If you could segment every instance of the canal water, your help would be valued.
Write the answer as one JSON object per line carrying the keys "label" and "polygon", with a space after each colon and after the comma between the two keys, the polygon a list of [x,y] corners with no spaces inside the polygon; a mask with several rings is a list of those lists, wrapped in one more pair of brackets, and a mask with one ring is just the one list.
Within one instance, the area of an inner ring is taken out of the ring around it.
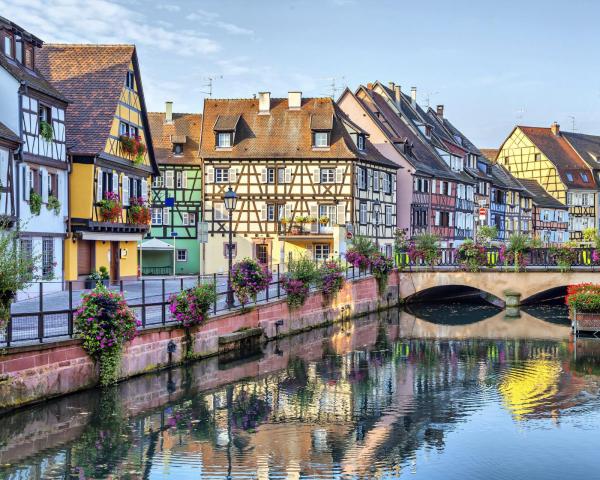
{"label": "canal water", "polygon": [[413,306],[407,311],[391,311],[270,343],[252,357],[225,362],[215,357],[184,367],[136,378],[105,391],[91,391],[48,402],[0,417],[0,479],[250,479],[411,478],[434,479],[590,479],[599,477],[597,460],[600,435],[600,341],[571,338],[564,307],[548,305],[524,310],[519,318],[508,318],[497,308],[476,304],[454,303]]}

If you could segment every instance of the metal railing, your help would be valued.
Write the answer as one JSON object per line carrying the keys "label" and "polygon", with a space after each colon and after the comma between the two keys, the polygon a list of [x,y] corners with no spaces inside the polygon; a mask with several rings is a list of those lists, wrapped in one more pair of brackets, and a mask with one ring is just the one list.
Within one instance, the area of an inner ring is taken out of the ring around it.
{"label": "metal railing", "polygon": [[[75,334],[74,319],[83,295],[91,290],[78,288],[80,282],[41,282],[29,287],[28,293],[32,298],[18,300],[13,303],[5,334],[0,333],[0,347],[8,347],[74,338]],[[121,292],[128,304],[142,324],[142,329],[174,323],[169,308],[171,296],[199,284],[215,283],[217,296],[209,314],[214,315],[242,307],[235,297],[232,309],[226,304],[229,293],[226,274],[208,275],[153,279],[145,279],[134,281],[121,281],[108,287],[112,290]],[[277,265],[273,272],[273,277],[267,289],[259,294],[254,305],[286,297],[281,279],[287,268],[283,265]],[[347,280],[369,276],[371,272],[362,270],[346,264],[345,273]]]}

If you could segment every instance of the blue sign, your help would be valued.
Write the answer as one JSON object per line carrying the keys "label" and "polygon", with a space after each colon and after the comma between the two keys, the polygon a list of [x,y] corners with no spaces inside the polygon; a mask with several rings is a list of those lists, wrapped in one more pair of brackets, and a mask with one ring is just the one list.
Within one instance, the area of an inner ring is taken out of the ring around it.
{"label": "blue sign", "polygon": [[171,231],[170,233],[171,237],[176,237],[178,236],[178,232],[174,231]]}
{"label": "blue sign", "polygon": [[165,204],[164,202],[165,207],[174,207],[175,200],[174,197],[169,197],[165,198]]}

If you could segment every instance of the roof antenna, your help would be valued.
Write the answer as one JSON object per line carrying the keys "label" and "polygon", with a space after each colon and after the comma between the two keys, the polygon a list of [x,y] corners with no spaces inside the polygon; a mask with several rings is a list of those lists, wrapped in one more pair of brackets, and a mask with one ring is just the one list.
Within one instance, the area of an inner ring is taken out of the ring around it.
{"label": "roof antenna", "polygon": [[440,91],[436,91],[432,93],[428,92],[426,95],[426,106],[428,110],[430,106],[430,97],[438,94],[439,92]]}
{"label": "roof antenna", "polygon": [[[332,77],[330,86],[331,92],[330,98],[331,97],[335,102],[335,98],[337,94],[337,92],[342,90],[345,88],[345,82],[342,82],[344,85],[344,87],[338,86],[337,86],[335,77]],[[345,80],[345,76],[342,76],[340,79],[343,81]]]}
{"label": "roof antenna", "polygon": [[567,116],[571,119],[572,129],[572,133],[575,133],[576,129],[575,125],[575,121],[576,117],[572,115]]}
{"label": "roof antenna", "polygon": [[199,91],[202,93],[207,94],[210,99],[212,97],[213,89],[213,81],[216,79],[223,79],[223,75],[218,75],[220,76],[212,76],[206,77],[207,81],[207,83],[202,85],[204,87],[208,88],[208,91]]}

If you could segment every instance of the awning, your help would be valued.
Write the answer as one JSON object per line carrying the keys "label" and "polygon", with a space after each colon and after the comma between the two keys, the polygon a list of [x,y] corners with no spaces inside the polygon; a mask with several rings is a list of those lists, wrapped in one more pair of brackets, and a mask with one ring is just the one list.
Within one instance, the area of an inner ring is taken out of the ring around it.
{"label": "awning", "polygon": [[174,246],[170,244],[155,238],[146,241],[141,244],[140,249],[144,251],[173,251]]}
{"label": "awning", "polygon": [[81,231],[81,238],[84,240],[90,240],[113,241],[134,241],[138,242],[142,240],[143,236],[141,233],[137,234],[133,233],[104,232],[97,232]]}

